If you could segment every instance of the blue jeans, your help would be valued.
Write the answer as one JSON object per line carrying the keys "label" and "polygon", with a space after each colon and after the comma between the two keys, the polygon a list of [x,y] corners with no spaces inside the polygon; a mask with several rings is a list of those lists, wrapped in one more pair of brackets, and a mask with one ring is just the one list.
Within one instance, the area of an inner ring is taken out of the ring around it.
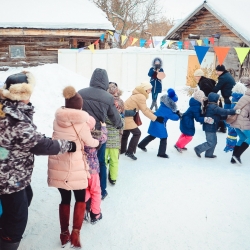
{"label": "blue jeans", "polygon": [[100,178],[101,194],[102,196],[106,194],[107,180],[107,172],[105,160],[105,156],[106,144],[105,142],[98,151],[97,155],[98,157],[100,169],[100,173],[99,174]]}
{"label": "blue jeans", "polygon": [[239,146],[241,146],[242,143],[245,142],[249,145],[250,145],[250,130],[242,130],[237,128],[235,129],[237,133],[237,134],[239,137],[239,139],[236,145]]}
{"label": "blue jeans", "polygon": [[206,136],[206,140],[208,141],[195,147],[197,151],[199,154],[205,151],[205,156],[208,157],[213,156],[214,151],[217,144],[217,137],[216,132],[205,132]]}

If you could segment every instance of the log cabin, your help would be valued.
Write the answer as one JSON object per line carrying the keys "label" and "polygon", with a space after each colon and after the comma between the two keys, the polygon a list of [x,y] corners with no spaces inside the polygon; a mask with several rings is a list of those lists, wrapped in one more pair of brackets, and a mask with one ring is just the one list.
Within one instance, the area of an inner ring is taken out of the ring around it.
{"label": "log cabin", "polygon": [[[209,51],[214,53],[213,46],[217,46],[230,47],[228,55],[223,63],[236,79],[238,79],[242,76],[250,76],[250,59],[248,54],[242,66],[235,51],[234,47],[250,47],[250,29],[247,27],[250,22],[250,17],[248,9],[249,1],[245,0],[241,0],[237,1],[233,0],[224,1],[212,0],[208,0],[203,2],[185,18],[177,22],[168,33],[164,39],[165,40],[185,41],[190,40],[201,39],[214,37],[215,45],[209,44],[210,48]],[[194,49],[190,42],[189,49]],[[217,60],[214,64],[218,64]]]}
{"label": "log cabin", "polygon": [[0,23],[0,69],[9,66],[13,67],[22,66],[35,66],[48,63],[57,63],[58,59],[58,49],[73,49],[85,47],[99,39],[102,34],[106,34],[105,41],[99,41],[95,46],[96,49],[102,49],[106,46],[107,30],[115,31],[111,23],[107,18],[105,13],[94,4],[88,0],[45,0],[41,1],[25,0],[20,1],[12,0],[7,0],[1,8]]}

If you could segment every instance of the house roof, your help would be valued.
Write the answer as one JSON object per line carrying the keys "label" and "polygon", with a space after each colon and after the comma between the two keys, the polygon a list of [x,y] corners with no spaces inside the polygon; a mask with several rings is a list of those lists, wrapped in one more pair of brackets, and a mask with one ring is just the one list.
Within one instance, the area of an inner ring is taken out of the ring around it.
{"label": "house roof", "polygon": [[164,40],[169,40],[167,39],[175,40],[179,40],[179,34],[187,28],[195,19],[195,15],[199,12],[204,8],[208,10],[211,13],[236,35],[244,42],[250,47],[250,29],[247,27],[250,22],[250,14],[249,16],[250,0],[229,0],[225,1],[211,0],[207,0],[202,2],[199,6],[183,19],[178,21],[171,29],[168,33]]}
{"label": "house roof", "polygon": [[107,18],[106,14],[93,3],[88,0],[41,0],[43,1],[25,0],[20,1],[14,0],[4,1],[1,7],[0,22],[0,28],[24,28],[47,29],[72,29],[95,30],[115,30],[111,23]]}

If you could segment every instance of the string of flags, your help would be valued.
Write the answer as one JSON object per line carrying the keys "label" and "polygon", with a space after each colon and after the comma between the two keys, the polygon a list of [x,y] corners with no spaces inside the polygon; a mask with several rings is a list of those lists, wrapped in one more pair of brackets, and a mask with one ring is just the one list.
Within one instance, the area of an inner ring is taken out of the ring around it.
{"label": "string of flags", "polygon": [[[173,43],[177,43],[178,49],[182,50],[183,48],[188,50],[191,43],[195,51],[198,58],[199,63],[201,64],[206,54],[210,48],[209,44],[213,44],[213,48],[218,60],[219,64],[222,65],[224,61],[228,54],[231,47],[226,47],[214,46],[215,42],[215,37],[206,38],[195,40],[187,40],[183,42],[181,41],[169,41],[168,46],[170,47]],[[121,35],[119,33],[108,30],[107,32],[101,35],[99,39],[98,39],[92,44],[88,46],[78,49],[79,53],[85,49],[88,48],[91,52],[95,53],[95,45],[99,44],[100,39],[103,43],[105,36],[105,34],[108,33],[112,36],[114,36],[114,38],[117,42],[121,42],[121,45],[124,45],[128,41],[130,42],[130,46],[132,46],[139,40],[140,47],[149,46],[153,43],[151,39],[146,40],[141,38],[142,39],[135,38],[131,36]],[[250,48],[246,47],[234,47],[238,57],[241,64],[242,65],[244,61],[250,50]],[[167,43],[166,39],[161,41],[154,41],[155,46],[158,46],[161,42],[161,46],[163,46]]]}

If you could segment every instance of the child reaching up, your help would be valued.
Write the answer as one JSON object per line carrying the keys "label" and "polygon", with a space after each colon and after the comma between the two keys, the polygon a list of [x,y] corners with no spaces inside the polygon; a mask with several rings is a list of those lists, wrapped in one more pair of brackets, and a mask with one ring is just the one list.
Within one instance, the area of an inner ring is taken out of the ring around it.
{"label": "child reaching up", "polygon": [[214,122],[212,118],[208,117],[204,117],[202,114],[202,109],[204,106],[204,101],[207,99],[203,91],[199,90],[194,92],[193,97],[191,97],[189,103],[189,107],[185,113],[183,113],[182,118],[180,122],[180,129],[182,133],[178,140],[174,146],[180,154],[181,152],[182,154],[182,150],[187,150],[186,146],[192,139],[195,133],[195,126],[194,119],[202,124],[205,122],[208,123],[212,124]]}

